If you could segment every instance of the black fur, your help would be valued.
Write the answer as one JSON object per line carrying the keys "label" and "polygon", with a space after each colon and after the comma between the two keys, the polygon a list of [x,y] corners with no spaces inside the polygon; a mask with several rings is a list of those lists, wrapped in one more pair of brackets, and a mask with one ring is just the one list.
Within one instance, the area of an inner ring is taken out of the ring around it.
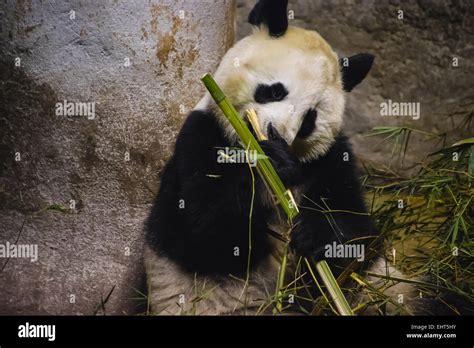
{"label": "black fur", "polygon": [[[162,176],[160,189],[148,220],[148,242],[161,253],[166,255],[187,270],[204,274],[237,274],[246,272],[248,251],[249,216],[252,193],[252,182],[248,164],[220,164],[216,161],[218,148],[235,145],[226,140],[213,114],[195,110],[189,115],[178,136],[174,154],[166,166]],[[346,138],[339,137],[328,153],[319,159],[303,165],[291,154],[288,146],[273,127],[269,125],[269,140],[261,142],[261,146],[269,157],[286,185],[303,185],[305,197],[301,204],[312,209],[301,208],[291,246],[297,254],[319,258],[324,245],[333,241],[343,242],[353,238],[373,234],[373,229],[369,216],[341,212],[329,214],[319,212],[313,202],[323,206],[325,202],[331,209],[365,212],[363,197],[356,175],[353,155]],[[255,197],[252,221],[252,267],[269,253],[268,244],[267,222],[272,212],[263,206],[262,193],[265,188],[255,170]],[[327,218],[330,214],[340,231],[334,232]],[[185,208],[180,210],[179,199],[184,199]],[[240,250],[240,256],[233,256],[236,245]],[[345,162],[343,156],[347,152],[350,160]]]}
{"label": "black fur", "polygon": [[311,110],[308,110],[304,117],[302,124],[297,134],[297,137],[301,138],[305,138],[312,134],[315,129],[316,126],[317,110],[313,109],[309,109]]}
{"label": "black fur", "polygon": [[[297,217],[296,228],[293,233],[291,245],[294,249],[297,255],[320,259],[324,259],[324,246],[333,242],[344,243],[360,237],[374,236],[378,233],[374,226],[365,206],[364,199],[355,164],[355,158],[347,138],[342,135],[337,138],[334,144],[326,154],[319,159],[303,165],[302,174],[304,178],[305,192],[301,202],[300,213]],[[367,244],[373,240],[371,237],[353,242]],[[347,260],[342,260],[342,265]],[[333,210],[338,212],[327,212]]]}
{"label": "black fur", "polygon": [[[252,178],[247,164],[218,164],[217,159],[217,151],[223,147],[233,146],[223,136],[213,114],[194,111],[187,118],[178,136],[174,154],[166,166],[162,175],[160,189],[148,221],[148,240],[150,244],[175,261],[185,269],[191,271],[197,271],[204,274],[213,273],[240,273],[246,270],[249,246],[248,239],[249,216],[252,193]],[[266,241],[267,237],[265,221],[268,213],[255,201],[252,229],[252,264],[257,263],[267,252]],[[256,189],[260,190],[263,184],[256,174]],[[184,199],[185,208],[180,210],[179,199]],[[239,247],[240,256],[234,256],[234,247]]]}
{"label": "black fur", "polygon": [[268,27],[270,35],[275,38],[284,35],[288,27],[288,19],[286,10],[288,2],[287,0],[259,0],[250,13],[248,19],[249,23],[257,26],[265,23]]}
{"label": "black fur", "polygon": [[298,160],[290,151],[288,145],[273,126],[272,123],[269,123],[267,132],[270,140],[261,141],[260,145],[265,154],[269,157],[271,162],[285,186],[288,187],[298,184],[301,180],[301,167]]}
{"label": "black fur", "polygon": [[[348,58],[341,58],[339,61],[341,68],[342,73],[343,87],[346,92],[349,92],[356,86],[366,77],[372,66],[375,56],[371,54],[365,53],[360,53],[362,54],[357,54]],[[345,59],[348,59],[347,64],[343,64]]]}

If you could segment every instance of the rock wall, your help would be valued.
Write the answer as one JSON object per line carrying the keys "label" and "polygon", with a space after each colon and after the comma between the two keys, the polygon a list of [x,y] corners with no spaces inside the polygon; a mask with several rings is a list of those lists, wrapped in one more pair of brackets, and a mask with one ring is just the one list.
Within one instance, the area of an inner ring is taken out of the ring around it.
{"label": "rock wall", "polygon": [[[373,138],[365,136],[371,128],[379,126],[394,126],[409,127],[429,133],[441,134],[447,132],[452,133],[446,140],[447,145],[473,134],[473,128],[458,129],[466,117],[472,117],[474,109],[473,79],[474,71],[474,45],[474,8],[471,1],[425,0],[357,0],[353,1],[337,0],[290,0],[288,9],[294,17],[289,24],[318,31],[333,47],[340,56],[348,56],[361,52],[371,52],[377,57],[368,78],[348,95],[345,129],[351,137],[360,158],[366,162],[377,163],[377,167],[389,166],[401,176],[413,175],[417,169],[414,165],[443,142],[441,138],[431,139],[424,135],[413,133],[409,140],[409,147],[404,160],[398,159],[397,152],[392,156],[393,142],[381,143],[382,137]],[[381,104],[390,100],[394,102],[411,102],[420,103],[420,117],[416,120],[411,117],[399,117],[381,116]],[[251,32],[251,27],[246,21],[254,2],[239,0],[237,4],[237,40]]]}
{"label": "rock wall", "polygon": [[[8,1],[0,3],[0,244],[37,245],[38,259],[35,263],[26,258],[0,258],[0,314],[118,314],[135,313],[140,303],[136,290],[142,286],[141,252],[144,220],[159,184],[159,174],[172,149],[177,132],[187,112],[197,103],[204,91],[199,79],[204,73],[215,69],[222,56],[234,40],[234,1],[197,1],[173,0],[87,2],[79,1]],[[67,104],[62,111],[57,103]]]}

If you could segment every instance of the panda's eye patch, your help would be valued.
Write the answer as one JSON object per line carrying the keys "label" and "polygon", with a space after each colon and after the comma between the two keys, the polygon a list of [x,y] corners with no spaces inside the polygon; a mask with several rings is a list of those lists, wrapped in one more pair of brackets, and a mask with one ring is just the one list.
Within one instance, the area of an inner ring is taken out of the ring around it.
{"label": "panda's eye patch", "polygon": [[314,130],[316,128],[315,123],[317,116],[317,110],[313,109],[309,109],[306,113],[299,131],[298,130],[297,137],[301,138],[305,138],[309,136]]}
{"label": "panda's eye patch", "polygon": [[256,102],[262,104],[271,102],[275,102],[283,100],[288,94],[288,92],[282,83],[276,83],[275,84],[269,85],[259,84],[254,94],[254,98]]}

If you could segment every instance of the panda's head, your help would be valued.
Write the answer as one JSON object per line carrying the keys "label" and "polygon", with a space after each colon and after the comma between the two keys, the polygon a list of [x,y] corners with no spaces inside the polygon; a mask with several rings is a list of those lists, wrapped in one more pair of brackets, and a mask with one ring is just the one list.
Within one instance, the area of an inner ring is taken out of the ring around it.
{"label": "panda's head", "polygon": [[[215,74],[215,79],[242,116],[249,107],[255,109],[259,119],[261,131],[266,135],[270,122],[290,146],[295,155],[303,162],[312,160],[327,152],[341,128],[345,103],[345,94],[362,81],[369,71],[373,61],[373,56],[369,54],[360,54],[347,58],[339,59],[331,47],[317,32],[295,27],[288,27],[287,0],[260,0],[255,6],[249,16],[249,22],[257,27],[253,33],[236,43],[224,56]],[[211,100],[209,94],[197,105],[197,109],[211,109],[217,114],[227,137],[234,142],[237,137],[232,127]]]}

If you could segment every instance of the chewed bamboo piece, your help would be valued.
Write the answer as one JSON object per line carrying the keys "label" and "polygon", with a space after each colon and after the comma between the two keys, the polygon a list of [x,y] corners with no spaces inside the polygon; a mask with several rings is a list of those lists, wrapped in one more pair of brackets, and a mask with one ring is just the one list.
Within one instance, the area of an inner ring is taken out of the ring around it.
{"label": "chewed bamboo piece", "polygon": [[268,139],[266,137],[261,130],[258,120],[258,117],[254,109],[249,109],[245,112],[247,113],[247,117],[253,128],[256,134],[259,141],[266,140]]}

